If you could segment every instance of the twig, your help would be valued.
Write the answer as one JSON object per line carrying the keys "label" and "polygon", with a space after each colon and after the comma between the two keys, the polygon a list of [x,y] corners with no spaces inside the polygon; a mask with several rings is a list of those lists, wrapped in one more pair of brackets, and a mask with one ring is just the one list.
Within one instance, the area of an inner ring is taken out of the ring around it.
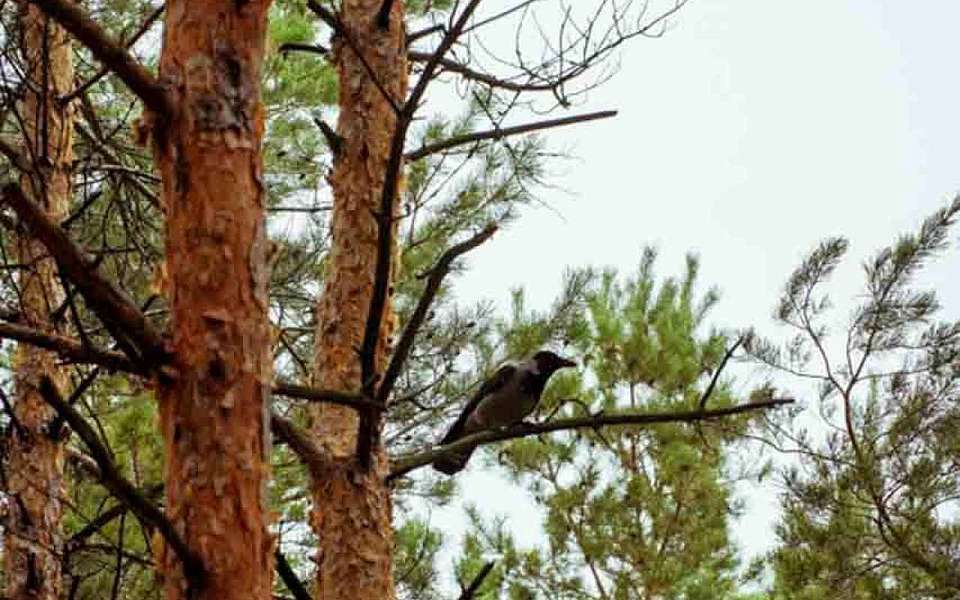
{"label": "twig", "polygon": [[546,129],[614,117],[619,113],[615,110],[610,110],[541,121],[510,127],[493,129],[456,136],[430,144],[425,145],[418,149],[407,153],[405,157],[408,161],[416,161],[429,155],[456,147],[480,141],[491,139],[497,140],[511,136]]}
{"label": "twig", "polygon": [[413,470],[432,463],[439,458],[457,454],[467,448],[507,440],[559,431],[622,425],[646,425],[679,422],[696,422],[759,410],[768,409],[793,403],[793,399],[774,399],[766,401],[749,403],[720,409],[638,414],[606,414],[589,417],[579,417],[534,424],[522,423],[512,427],[482,431],[465,436],[452,443],[417,454],[400,458],[394,462],[387,479],[392,480]]}
{"label": "twig", "polygon": [[[445,30],[445,26],[441,24],[438,24],[407,34],[406,39],[406,45],[408,47],[416,41],[422,38]],[[409,54],[408,57],[412,58]]]}
{"label": "twig", "polygon": [[727,351],[714,373],[712,378],[706,389],[703,393],[699,401],[698,406],[700,410],[704,410],[722,373],[728,362],[736,351],[743,343],[745,338],[741,335],[737,340]]}
{"label": "twig", "polygon": [[113,495],[128,506],[141,520],[154,526],[181,561],[184,575],[191,584],[198,588],[202,586],[206,573],[202,561],[177,532],[174,526],[156,506],[145,498],[135,486],[122,476],[93,429],[80,414],[63,399],[50,378],[45,376],[40,380],[39,391],[44,400],[58,412],[83,441],[89,450],[100,471],[101,482]]}

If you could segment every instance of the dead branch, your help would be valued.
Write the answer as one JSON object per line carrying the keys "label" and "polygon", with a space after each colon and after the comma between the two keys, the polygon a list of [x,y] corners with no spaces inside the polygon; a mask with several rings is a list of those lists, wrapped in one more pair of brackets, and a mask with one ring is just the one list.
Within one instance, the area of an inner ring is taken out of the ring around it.
{"label": "dead branch", "polygon": [[86,345],[73,338],[45,332],[21,325],[9,323],[0,323],[0,338],[13,340],[30,344],[57,354],[68,362],[82,364],[94,364],[99,365],[111,371],[127,372],[143,376],[147,374],[142,366],[133,362],[125,355],[119,352],[105,350]]}
{"label": "dead branch", "polygon": [[90,50],[96,58],[117,75],[142,101],[149,110],[159,115],[166,115],[172,112],[171,100],[156,78],[121,45],[112,40],[108,34],[75,3],[68,0],[28,0],[51,18],[55,20]]}
{"label": "dead branch", "polygon": [[458,600],[473,600],[478,590],[492,570],[495,565],[495,561],[490,561],[485,564],[467,587],[463,588]]}
{"label": "dead branch", "polygon": [[492,223],[473,237],[450,248],[442,255],[435,266],[430,270],[427,284],[409,321],[403,331],[378,390],[377,401],[380,406],[384,406],[405,363],[421,326],[445,277],[456,259],[479,246],[492,237],[499,228]]}
{"label": "dead branch", "polygon": [[773,408],[793,403],[793,399],[776,399],[760,402],[752,402],[730,407],[710,410],[700,410],[639,414],[604,414],[586,417],[577,417],[536,424],[522,423],[511,427],[477,432],[463,437],[452,443],[409,456],[401,457],[394,461],[388,480],[392,480],[416,469],[432,463],[439,458],[455,454],[471,447],[547,433],[580,429],[592,429],[605,426],[646,425],[666,423],[699,422],[748,412]]}
{"label": "dead branch", "polygon": [[281,579],[288,589],[293,595],[295,600],[311,600],[311,596],[303,584],[296,575],[286,558],[278,548],[275,552],[275,568]]}
{"label": "dead branch", "polygon": [[[165,9],[165,5],[161,3],[145,20],[134,34],[124,41],[123,45],[126,49],[130,48],[146,34],[163,13]],[[83,94],[110,72],[110,66],[104,66],[99,70],[85,82],[81,84],[75,89],[61,97],[59,101],[64,104],[69,102]]]}
{"label": "dead branch", "polygon": [[415,161],[430,155],[460,146],[491,139],[498,140],[515,135],[557,127],[613,117],[619,113],[615,110],[608,110],[561,118],[534,122],[511,127],[499,128],[456,136],[430,144],[426,144],[420,148],[406,154],[406,160]]}

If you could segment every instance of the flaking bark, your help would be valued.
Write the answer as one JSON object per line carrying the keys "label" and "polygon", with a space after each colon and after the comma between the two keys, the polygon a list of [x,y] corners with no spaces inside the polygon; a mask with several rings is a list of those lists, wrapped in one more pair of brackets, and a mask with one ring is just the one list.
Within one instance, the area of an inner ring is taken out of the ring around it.
{"label": "flaking bark", "polygon": [[[47,375],[62,391],[67,381],[67,373],[57,362],[57,355],[28,344],[18,344],[15,358],[15,399],[13,409],[16,425],[11,428],[6,450],[8,459],[5,469],[8,502],[4,532],[4,554],[5,598],[9,600],[59,600],[61,590],[63,465],[64,461],[62,432],[47,431],[55,414],[37,391],[41,379]],[[71,182],[73,127],[72,109],[57,102],[59,96],[69,91],[73,83],[72,47],[65,31],[31,5],[22,5],[20,18],[25,76],[32,82],[25,87],[20,112],[22,116],[24,145],[20,152],[32,170],[21,177],[21,186],[52,219],[60,220],[68,213],[72,189]],[[50,316],[65,298],[55,264],[40,242],[24,234],[15,239],[15,253],[19,263],[33,266],[20,274],[21,317],[26,325],[48,333],[60,333],[59,324],[51,322]]]}
{"label": "flaking bark", "polygon": [[[381,0],[346,0],[341,4],[340,21],[347,34],[336,36],[333,54],[339,77],[339,119],[336,133],[342,138],[331,178],[334,196],[332,224],[333,242],[323,295],[319,303],[316,360],[316,384],[320,387],[355,392],[362,388],[357,348],[361,346],[373,289],[376,260],[377,225],[376,220],[397,114],[383,92],[391,95],[393,106],[402,104],[407,88],[407,69],[403,27],[403,2],[395,1],[387,30],[376,23]],[[332,459],[328,470],[314,476],[311,523],[318,539],[316,600],[340,600],[359,598],[390,600],[394,597],[392,562],[391,494],[385,482],[388,466],[382,446],[373,447],[371,467],[365,470],[355,459],[358,425],[358,411],[341,406],[321,405],[314,408],[312,431]],[[376,355],[377,373],[384,369],[396,319],[387,301]]]}
{"label": "flaking bark", "polygon": [[172,551],[157,550],[167,600],[206,600],[234,598],[267,600],[271,595],[274,540],[268,531],[266,487],[269,476],[269,397],[272,374],[267,313],[267,292],[270,247],[265,235],[265,204],[261,149],[264,121],[259,85],[269,0],[169,0],[159,75],[170,96],[173,113],[153,124],[155,152],[162,179],[162,201],[166,216],[166,255],[176,375],[160,384],[161,426],[166,444],[166,514],[188,545],[201,558],[207,575],[201,585],[193,585]]}

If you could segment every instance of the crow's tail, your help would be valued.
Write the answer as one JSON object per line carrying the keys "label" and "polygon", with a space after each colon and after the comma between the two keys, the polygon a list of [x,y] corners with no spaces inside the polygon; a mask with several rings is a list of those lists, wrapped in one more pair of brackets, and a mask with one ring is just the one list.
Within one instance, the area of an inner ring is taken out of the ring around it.
{"label": "crow's tail", "polygon": [[449,454],[434,461],[432,465],[434,469],[448,475],[452,475],[460,471],[465,467],[476,447],[477,446],[470,446],[454,454]]}

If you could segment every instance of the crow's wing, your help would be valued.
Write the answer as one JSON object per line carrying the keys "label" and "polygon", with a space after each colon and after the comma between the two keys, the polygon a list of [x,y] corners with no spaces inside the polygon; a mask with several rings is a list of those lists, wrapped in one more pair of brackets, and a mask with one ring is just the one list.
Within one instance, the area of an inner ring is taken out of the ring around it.
{"label": "crow's wing", "polygon": [[508,364],[503,366],[489,379],[482,384],[477,392],[461,413],[440,443],[442,445],[451,443],[461,436],[467,421],[470,416],[484,398],[489,395],[496,392],[504,387],[515,374],[517,370],[516,365]]}

